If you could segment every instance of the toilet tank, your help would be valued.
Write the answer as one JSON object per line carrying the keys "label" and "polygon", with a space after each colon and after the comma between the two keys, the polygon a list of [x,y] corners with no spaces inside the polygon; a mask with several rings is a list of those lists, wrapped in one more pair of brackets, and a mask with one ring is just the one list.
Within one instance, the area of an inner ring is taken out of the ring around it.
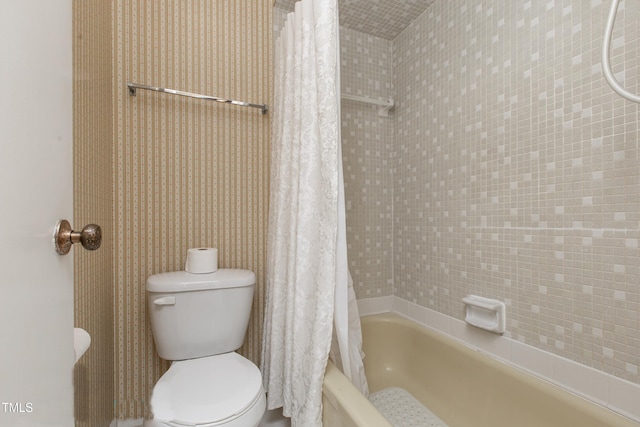
{"label": "toilet tank", "polygon": [[146,286],[151,325],[158,355],[165,360],[182,360],[209,356],[234,351],[243,344],[250,316],[255,284],[255,274],[249,270],[231,269],[219,269],[215,272],[206,274],[193,274],[182,271],[158,274],[149,277]]}

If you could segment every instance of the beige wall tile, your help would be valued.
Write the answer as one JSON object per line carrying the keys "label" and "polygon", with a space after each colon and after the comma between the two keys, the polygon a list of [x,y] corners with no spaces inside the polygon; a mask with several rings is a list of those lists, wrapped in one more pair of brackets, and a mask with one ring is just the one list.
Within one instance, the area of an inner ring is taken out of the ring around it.
{"label": "beige wall tile", "polygon": [[[471,2],[460,1],[436,2],[394,40],[394,85],[398,102],[394,145],[397,157],[394,190],[394,295],[457,318],[462,319],[462,296],[469,293],[506,300],[508,307],[507,336],[639,384],[639,317],[633,314],[639,296],[637,252],[639,179],[638,138],[638,107],[618,97],[609,89],[601,75],[599,51],[608,5],[598,2],[551,1],[547,3],[491,1]],[[637,25],[640,9],[628,7],[619,12],[614,35],[613,63],[616,71],[625,70],[625,86],[638,93]]]}
{"label": "beige wall tile", "polygon": [[[462,297],[470,293],[504,300],[508,307],[508,337],[639,384],[640,342],[638,237],[640,224],[640,171],[638,153],[638,106],[619,98],[606,84],[600,70],[600,46],[608,5],[603,2],[577,2],[563,1],[514,3],[500,0],[469,2],[460,0],[434,2],[391,42],[393,64],[370,71],[368,59],[376,57],[386,41],[351,30],[341,29],[343,89],[376,95],[376,78],[389,88],[398,102],[389,125],[393,137],[379,143],[387,160],[383,174],[368,167],[378,137],[388,137],[364,105],[343,106],[343,133],[350,265],[359,298],[393,295],[458,319],[463,319]],[[614,33],[613,66],[617,73],[624,70],[625,86],[638,93],[638,8],[624,6],[619,12]],[[366,263],[385,260],[393,259],[392,274],[377,282],[370,277],[386,269]],[[387,251],[373,255],[371,248],[379,245]]]}
{"label": "beige wall tile", "polygon": [[[349,267],[354,280],[354,287],[359,298],[387,296],[392,293],[393,205],[392,159],[394,126],[393,111],[388,118],[379,116],[378,107],[350,100],[342,100],[341,107],[343,165],[345,186]],[[376,99],[392,97],[393,92],[392,50],[390,41],[341,27],[340,31],[341,59],[341,93]]]}

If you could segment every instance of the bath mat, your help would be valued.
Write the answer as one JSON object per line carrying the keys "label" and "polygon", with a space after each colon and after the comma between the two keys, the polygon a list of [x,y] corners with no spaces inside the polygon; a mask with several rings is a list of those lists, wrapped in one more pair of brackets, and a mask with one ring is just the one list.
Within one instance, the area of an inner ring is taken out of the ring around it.
{"label": "bath mat", "polygon": [[372,403],[394,427],[447,427],[447,425],[403,388],[396,387],[392,387],[370,394],[369,399]]}

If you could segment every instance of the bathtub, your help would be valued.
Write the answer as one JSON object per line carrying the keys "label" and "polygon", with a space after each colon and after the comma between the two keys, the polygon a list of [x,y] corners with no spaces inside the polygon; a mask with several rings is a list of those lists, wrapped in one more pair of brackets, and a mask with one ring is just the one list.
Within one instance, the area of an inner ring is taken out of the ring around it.
{"label": "bathtub", "polygon": [[[639,424],[538,378],[498,361],[418,324],[394,314],[363,316],[362,321],[366,373],[371,393],[390,387],[402,387],[451,427],[565,427],[569,426],[592,427],[631,427]],[[386,427],[391,426],[376,409],[341,373],[333,364],[329,363],[323,387],[323,424],[328,427]]]}

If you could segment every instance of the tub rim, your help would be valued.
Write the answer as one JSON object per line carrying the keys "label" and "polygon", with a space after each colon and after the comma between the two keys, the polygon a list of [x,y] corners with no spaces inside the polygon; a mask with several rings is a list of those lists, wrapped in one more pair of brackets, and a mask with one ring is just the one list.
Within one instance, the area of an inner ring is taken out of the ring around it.
{"label": "tub rim", "polygon": [[[328,409],[325,404],[329,403],[334,411],[338,413],[342,419],[346,418],[349,423],[352,423],[347,425],[374,427],[393,427],[389,422],[378,410],[351,382],[335,365],[331,360],[328,360],[323,383],[323,401],[326,400],[323,404],[323,425],[324,423],[325,413]],[[345,400],[349,402],[349,405],[344,405]]]}

